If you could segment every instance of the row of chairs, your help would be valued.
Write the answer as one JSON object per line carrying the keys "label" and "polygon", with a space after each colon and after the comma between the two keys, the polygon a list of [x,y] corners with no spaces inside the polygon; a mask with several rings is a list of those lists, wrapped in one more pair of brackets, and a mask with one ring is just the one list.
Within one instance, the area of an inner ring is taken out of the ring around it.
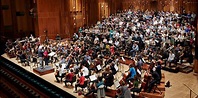
{"label": "row of chairs", "polygon": [[22,90],[22,93],[23,91],[25,95],[29,97],[37,98],[41,98],[39,97],[41,96],[32,89],[26,85],[24,84],[20,81],[8,73],[1,69],[0,71],[3,77],[11,83],[16,87],[21,90]]}
{"label": "row of chairs", "polygon": [[0,82],[0,87],[2,92],[3,90],[3,93],[7,95],[8,97],[13,98],[20,98],[20,96],[14,91],[12,89],[2,82]]}
{"label": "row of chairs", "polygon": [[67,96],[71,96],[71,98],[73,98],[72,95],[68,94],[69,93],[64,92],[61,90],[52,85],[46,81],[40,78],[39,78],[31,73],[30,73],[18,66],[17,66],[11,62],[3,58],[1,58],[0,63],[1,65],[0,66],[3,65],[2,67],[3,67],[8,70],[12,73],[24,80],[26,82],[35,87],[37,87],[34,89],[37,89],[44,94],[44,96],[56,97],[63,98],[64,98],[65,94]]}

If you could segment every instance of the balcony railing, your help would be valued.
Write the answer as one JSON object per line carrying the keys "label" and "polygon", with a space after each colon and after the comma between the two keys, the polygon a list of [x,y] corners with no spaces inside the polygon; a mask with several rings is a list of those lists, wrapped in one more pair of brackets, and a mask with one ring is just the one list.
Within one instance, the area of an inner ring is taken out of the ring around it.
{"label": "balcony railing", "polygon": [[[190,91],[190,97],[188,98],[198,98],[198,94],[187,85],[185,83],[184,86],[186,86]],[[194,94],[194,96],[191,95]]]}

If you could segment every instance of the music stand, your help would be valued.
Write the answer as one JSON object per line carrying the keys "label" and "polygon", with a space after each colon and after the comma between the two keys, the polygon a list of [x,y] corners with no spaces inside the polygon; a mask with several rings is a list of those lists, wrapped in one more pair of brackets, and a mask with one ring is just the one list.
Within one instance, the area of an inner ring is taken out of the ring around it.
{"label": "music stand", "polygon": [[92,76],[89,76],[90,81],[92,82],[97,80],[97,77],[94,75],[90,75]]}
{"label": "music stand", "polygon": [[114,81],[114,85],[117,89],[118,87],[119,89],[120,85],[119,81]]}

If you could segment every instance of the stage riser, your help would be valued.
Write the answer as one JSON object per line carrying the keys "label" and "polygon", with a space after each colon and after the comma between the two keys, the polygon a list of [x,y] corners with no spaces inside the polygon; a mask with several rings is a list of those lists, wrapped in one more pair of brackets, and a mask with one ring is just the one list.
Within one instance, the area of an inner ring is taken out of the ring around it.
{"label": "stage riser", "polygon": [[52,73],[54,72],[54,68],[50,66],[45,67],[47,68],[40,68],[42,67],[35,68],[34,67],[33,72],[37,73],[35,74],[43,75],[47,74]]}

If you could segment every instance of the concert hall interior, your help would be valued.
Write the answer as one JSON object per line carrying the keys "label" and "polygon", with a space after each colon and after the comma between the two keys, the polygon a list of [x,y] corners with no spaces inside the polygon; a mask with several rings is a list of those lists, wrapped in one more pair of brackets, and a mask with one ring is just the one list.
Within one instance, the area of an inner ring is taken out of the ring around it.
{"label": "concert hall interior", "polygon": [[197,33],[198,27],[198,0],[0,0],[0,79],[0,98],[106,98],[194,98],[198,98],[198,37]]}

